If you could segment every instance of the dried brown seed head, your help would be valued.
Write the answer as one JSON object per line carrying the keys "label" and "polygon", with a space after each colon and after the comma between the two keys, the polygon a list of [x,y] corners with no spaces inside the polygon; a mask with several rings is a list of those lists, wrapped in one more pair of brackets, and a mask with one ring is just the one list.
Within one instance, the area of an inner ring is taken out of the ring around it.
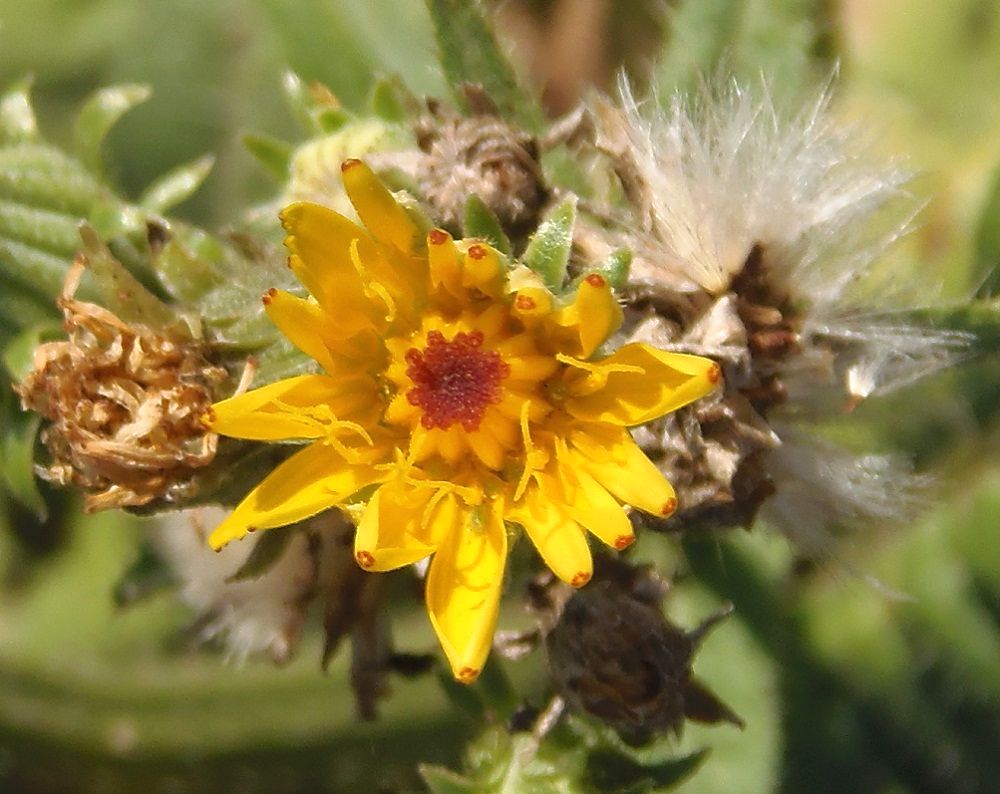
{"label": "dried brown seed head", "polygon": [[15,387],[24,408],[37,411],[52,423],[41,434],[54,460],[41,476],[62,485],[73,484],[87,491],[86,510],[94,511],[108,508],[145,505],[157,499],[176,503],[190,494],[193,472],[213,461],[218,437],[207,431],[201,420],[212,402],[212,388],[225,378],[225,371],[206,360],[201,345],[178,334],[126,323],[110,310],[72,298],[84,264],[80,258],[68,274],[64,292],[58,303],[64,314],[68,339],[44,344],[35,350],[33,371]]}

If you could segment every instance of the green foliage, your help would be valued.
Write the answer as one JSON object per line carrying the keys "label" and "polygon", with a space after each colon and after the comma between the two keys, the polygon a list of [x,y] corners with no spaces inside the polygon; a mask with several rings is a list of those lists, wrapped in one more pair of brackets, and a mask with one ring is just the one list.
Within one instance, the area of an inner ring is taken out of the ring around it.
{"label": "green foliage", "polygon": [[653,72],[652,84],[665,95],[677,90],[690,90],[721,70],[753,85],[762,74],[769,78],[768,89],[792,96],[815,80],[815,66],[811,57],[816,44],[819,4],[813,0],[700,0],[696,2],[683,2],[670,15],[671,25],[662,59]]}
{"label": "green foliage", "polygon": [[548,288],[554,292],[561,292],[565,282],[571,249],[573,230],[576,219],[577,200],[574,195],[570,195],[550,210],[545,216],[530,240],[522,258],[524,264],[540,276]]}
{"label": "green foliage", "polygon": [[979,275],[982,281],[978,291],[979,297],[1000,297],[1000,167],[994,172],[987,196],[978,220],[974,238],[975,252],[974,273]]}
{"label": "green foliage", "polygon": [[503,254],[510,255],[511,251],[511,244],[500,223],[496,216],[484,202],[477,195],[471,195],[466,202],[463,224],[463,236],[483,239]]}
{"label": "green foliage", "polygon": [[476,0],[426,0],[434,26],[438,47],[438,57],[456,101],[462,107],[466,102],[461,89],[464,84],[481,85],[498,107],[508,115],[518,119],[529,129],[537,128],[541,121],[541,114],[537,104],[519,84],[513,69],[499,47],[491,26]]}

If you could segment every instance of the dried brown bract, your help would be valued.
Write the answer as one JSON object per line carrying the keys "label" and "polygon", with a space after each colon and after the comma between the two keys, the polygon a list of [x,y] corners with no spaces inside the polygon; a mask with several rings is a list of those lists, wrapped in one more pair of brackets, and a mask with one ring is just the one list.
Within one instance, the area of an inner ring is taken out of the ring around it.
{"label": "dried brown bract", "polygon": [[638,745],[651,739],[655,733],[670,731],[680,735],[685,719],[713,724],[726,721],[742,728],[742,720],[691,674],[692,659],[706,633],[732,610],[726,608],[689,633],[667,621],[661,608],[667,585],[647,567],[636,567],[617,558],[600,557],[593,581],[565,600],[565,586],[549,587],[545,596],[536,586],[532,604],[538,610],[553,677],[559,690],[572,707],[591,714],[615,729],[624,740]]}
{"label": "dried brown bract", "polygon": [[86,511],[146,505],[156,500],[177,503],[190,495],[194,471],[213,462],[218,438],[204,428],[200,419],[212,402],[212,388],[225,378],[225,371],[207,362],[200,345],[180,334],[127,323],[109,310],[73,298],[86,262],[79,256],[68,274],[58,305],[63,310],[68,340],[45,343],[35,350],[33,371],[15,387],[24,408],[37,411],[52,423],[41,434],[54,460],[40,475],[61,485],[72,484],[86,490]]}
{"label": "dried brown bract", "polygon": [[415,130],[418,144],[424,155],[419,161],[416,176],[424,196],[441,224],[457,229],[461,228],[465,205],[470,195],[476,195],[493,211],[506,231],[515,236],[525,233],[536,225],[547,196],[539,160],[538,144],[534,138],[501,118],[492,102],[480,88],[469,86],[464,91],[473,116],[463,117],[435,103],[430,104],[430,114],[416,123]]}

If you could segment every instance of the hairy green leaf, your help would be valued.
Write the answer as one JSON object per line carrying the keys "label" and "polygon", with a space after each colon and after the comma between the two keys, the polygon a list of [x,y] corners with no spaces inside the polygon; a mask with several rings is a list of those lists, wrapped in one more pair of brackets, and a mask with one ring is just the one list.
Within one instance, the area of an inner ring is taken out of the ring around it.
{"label": "hairy green leaf", "polygon": [[76,120],[74,127],[74,135],[76,152],[83,162],[96,173],[101,169],[101,146],[109,131],[126,112],[150,98],[151,88],[143,85],[123,85],[99,89],[85,103]]}
{"label": "hairy green leaf", "polygon": [[565,280],[571,249],[573,232],[576,218],[577,197],[570,195],[549,211],[530,241],[522,259],[524,264],[539,275],[550,290],[557,292],[561,291]]}
{"label": "hairy green leaf", "polygon": [[293,148],[291,144],[273,137],[260,134],[249,134],[243,137],[243,144],[260,165],[283,187],[289,179],[289,171]]}
{"label": "hairy green leaf", "polygon": [[155,213],[163,213],[190,198],[202,185],[214,166],[215,160],[214,155],[205,155],[189,163],[184,164],[170,171],[147,188],[139,200],[139,205],[145,210]]}
{"label": "hairy green leaf", "polygon": [[511,252],[511,244],[498,219],[492,211],[477,195],[473,194],[466,200],[463,223],[463,233],[465,237],[471,237],[483,239],[500,252],[509,256]]}
{"label": "hairy green leaf", "polygon": [[542,115],[537,102],[521,88],[511,65],[499,46],[490,24],[479,3],[474,0],[425,0],[434,25],[438,48],[438,56],[455,98],[460,105],[466,106],[462,86],[466,84],[481,85],[501,110],[513,116],[532,129],[538,129]]}

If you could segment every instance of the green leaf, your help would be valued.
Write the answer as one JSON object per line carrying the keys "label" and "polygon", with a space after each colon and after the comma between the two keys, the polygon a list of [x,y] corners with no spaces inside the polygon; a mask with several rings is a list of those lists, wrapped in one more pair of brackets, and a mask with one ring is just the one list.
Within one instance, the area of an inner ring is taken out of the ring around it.
{"label": "green leaf", "polygon": [[18,502],[30,511],[40,521],[44,521],[47,515],[47,508],[37,486],[34,473],[34,449],[41,418],[38,414],[22,411],[6,379],[0,379],[0,388],[4,391],[0,399],[0,413],[3,417],[3,434],[0,440],[0,475],[8,493]]}
{"label": "green leaf", "polygon": [[381,77],[377,79],[373,87],[370,102],[370,106],[375,115],[386,121],[397,124],[404,124],[420,112],[420,103],[416,96],[409,91],[398,75],[393,75],[388,77]]}
{"label": "green leaf", "polygon": [[140,546],[138,555],[125,571],[112,590],[112,599],[116,607],[125,608],[176,585],[176,578],[170,567],[149,542],[143,542]]}
{"label": "green leaf", "polygon": [[490,97],[505,114],[515,116],[530,129],[537,129],[541,122],[542,114],[537,103],[519,85],[510,63],[500,49],[488,20],[475,0],[425,0],[434,25],[440,63],[457,102],[465,108],[465,99],[461,89],[464,84],[481,85]]}
{"label": "green leaf", "polygon": [[0,267],[0,330],[15,331],[58,318],[54,302],[32,290],[7,278]]}
{"label": "green leaf", "polygon": [[273,137],[259,134],[248,134],[243,137],[243,144],[260,165],[283,186],[288,182],[290,171],[290,165],[293,149],[291,144]]}
{"label": "green leaf", "polygon": [[230,583],[254,579],[258,578],[267,572],[279,560],[297,531],[296,526],[286,526],[270,529],[261,534],[250,554],[245,561],[226,581]]}
{"label": "green leaf", "polygon": [[111,194],[81,163],[55,148],[42,144],[22,142],[9,146],[0,147],[0,197],[47,210],[64,212],[76,218],[87,216],[95,206],[110,199]]}
{"label": "green leaf", "polygon": [[87,263],[101,297],[102,305],[119,315],[125,322],[139,323],[156,328],[178,328],[182,325],[177,313],[151,293],[116,259],[94,230],[87,223],[80,226],[80,234]]}
{"label": "green leaf", "polygon": [[588,778],[599,791],[620,791],[627,787],[629,791],[649,791],[654,789],[661,790],[675,787],[692,775],[708,757],[709,750],[703,749],[686,756],[659,763],[649,765],[641,763],[631,756],[612,749],[597,749],[588,754],[587,761]]}
{"label": "green leaf", "polygon": [[305,131],[311,135],[328,134],[337,131],[354,116],[342,107],[334,95],[321,83],[315,82],[307,84],[298,75],[291,71],[286,71],[282,83],[285,94],[294,114]]}
{"label": "green leaf", "polygon": [[19,82],[0,97],[0,144],[8,144],[14,142],[35,140],[38,136],[38,129],[30,98],[31,80],[24,80]]}
{"label": "green leaf", "polygon": [[771,79],[769,89],[793,95],[811,82],[810,58],[817,39],[817,5],[811,0],[700,0],[682,3],[670,14],[671,28],[666,40],[665,52],[652,77],[652,83],[665,96],[677,90],[691,90],[721,69],[745,82],[757,84],[761,74]]}
{"label": "green leaf", "polygon": [[481,791],[477,783],[444,767],[426,764],[420,764],[418,770],[431,794],[477,794]]}
{"label": "green leaf", "polygon": [[596,273],[604,277],[615,290],[621,289],[627,281],[633,256],[631,250],[623,248],[613,252],[595,268],[587,273]]}
{"label": "green leaf", "polygon": [[4,347],[2,359],[8,375],[14,381],[21,381],[33,367],[33,352],[44,340],[57,338],[63,330],[61,324],[53,318],[53,320],[32,326],[24,330],[15,337]]}
{"label": "green leaf", "polygon": [[975,250],[975,272],[983,280],[977,293],[977,297],[988,298],[1000,295],[1000,167],[994,173],[992,183],[978,221],[974,238]]}
{"label": "green leaf", "polygon": [[465,237],[471,237],[483,239],[500,252],[509,256],[511,252],[510,240],[504,232],[498,219],[489,207],[476,195],[472,193],[466,201],[463,223],[463,232]]}
{"label": "green leaf", "polygon": [[147,188],[138,203],[145,210],[155,213],[163,213],[188,199],[200,188],[214,166],[215,160],[214,155],[205,155],[193,161],[180,166],[170,171]]}
{"label": "green leaf", "polygon": [[523,263],[541,277],[549,289],[555,292],[561,291],[565,280],[571,249],[573,230],[576,217],[577,197],[570,195],[549,211],[530,241],[522,259]]}
{"label": "green leaf", "polygon": [[82,161],[95,172],[100,171],[101,159],[101,146],[108,132],[122,116],[132,108],[148,99],[151,94],[151,88],[143,85],[122,85],[99,89],[86,101],[75,122],[74,129],[75,149]]}

